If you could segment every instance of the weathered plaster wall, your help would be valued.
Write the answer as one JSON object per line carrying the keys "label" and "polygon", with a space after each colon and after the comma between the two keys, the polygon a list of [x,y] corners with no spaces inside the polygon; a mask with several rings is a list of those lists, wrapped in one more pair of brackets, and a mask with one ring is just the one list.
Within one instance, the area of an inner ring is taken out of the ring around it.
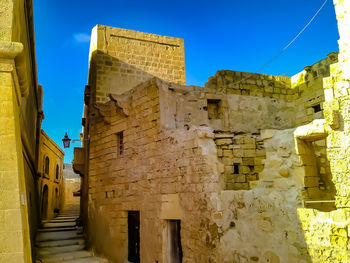
{"label": "weathered plaster wall", "polygon": [[263,130],[260,137],[264,142],[267,157],[264,161],[264,168],[259,175],[260,179],[251,184],[253,190],[243,191],[222,191],[210,200],[215,201],[218,211],[211,214],[219,229],[220,237],[217,262],[270,262],[274,263],[285,262],[310,262],[303,231],[296,209],[302,206],[303,174],[299,172],[303,165],[296,154],[293,136],[293,129],[287,130]]}
{"label": "weathered plaster wall", "polygon": [[90,49],[90,66],[89,85],[93,86],[96,96],[96,101],[106,101],[109,93],[120,94],[149,79],[155,76],[168,81],[185,85],[184,39],[169,37],[130,30],[98,25],[92,30]]}

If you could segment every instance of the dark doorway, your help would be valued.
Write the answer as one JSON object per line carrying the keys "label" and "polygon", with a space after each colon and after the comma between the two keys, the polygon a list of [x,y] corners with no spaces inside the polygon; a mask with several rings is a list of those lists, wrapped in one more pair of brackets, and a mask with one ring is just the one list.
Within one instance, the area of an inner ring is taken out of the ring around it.
{"label": "dark doorway", "polygon": [[139,263],[140,261],[140,216],[139,211],[128,211],[128,260],[133,263]]}
{"label": "dark doorway", "polygon": [[48,200],[48,186],[46,185],[44,185],[43,192],[42,191],[41,208],[41,218],[44,219],[47,217]]}
{"label": "dark doorway", "polygon": [[181,243],[181,221],[179,220],[169,220],[169,228],[170,256],[170,263],[182,263],[182,259],[183,255]]}

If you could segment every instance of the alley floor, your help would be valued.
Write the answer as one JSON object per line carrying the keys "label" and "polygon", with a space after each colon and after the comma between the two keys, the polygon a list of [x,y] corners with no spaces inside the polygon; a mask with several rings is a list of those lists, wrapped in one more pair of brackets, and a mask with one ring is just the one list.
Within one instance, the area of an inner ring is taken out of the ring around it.
{"label": "alley floor", "polygon": [[91,263],[107,263],[109,260],[94,256],[93,252],[87,250],[82,228],[76,225],[76,221],[79,216],[79,207],[74,206],[64,210],[58,216],[51,220],[43,221],[42,227],[38,231],[36,241],[36,263],[52,263],[57,262],[78,263],[82,262]]}

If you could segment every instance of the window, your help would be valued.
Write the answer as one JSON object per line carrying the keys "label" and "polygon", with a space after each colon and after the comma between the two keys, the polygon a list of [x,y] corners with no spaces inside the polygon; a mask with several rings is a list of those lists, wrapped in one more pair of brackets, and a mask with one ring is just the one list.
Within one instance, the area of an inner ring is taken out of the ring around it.
{"label": "window", "polygon": [[208,99],[207,102],[208,119],[219,119],[219,108],[220,100]]}
{"label": "window", "polygon": [[49,157],[46,156],[45,158],[44,165],[44,172],[47,176],[49,173],[49,164],[50,162]]}
{"label": "window", "polygon": [[236,174],[239,174],[239,164],[234,164],[233,168],[234,166],[234,172],[232,173]]}
{"label": "window", "polygon": [[311,107],[314,109],[314,113],[316,113],[322,111],[320,104],[318,104]]}
{"label": "window", "polygon": [[59,177],[59,166],[57,163],[56,168],[56,178],[58,181]]}
{"label": "window", "polygon": [[118,155],[122,155],[124,150],[124,144],[123,131],[122,131],[120,132],[119,132],[116,134],[117,138],[117,145],[118,151]]}

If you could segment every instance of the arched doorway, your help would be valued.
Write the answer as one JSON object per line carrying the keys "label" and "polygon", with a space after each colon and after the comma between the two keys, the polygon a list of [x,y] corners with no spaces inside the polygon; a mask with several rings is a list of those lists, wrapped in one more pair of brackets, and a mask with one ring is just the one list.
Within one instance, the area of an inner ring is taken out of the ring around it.
{"label": "arched doorway", "polygon": [[41,207],[41,218],[44,219],[47,217],[48,200],[48,186],[46,185],[45,184],[42,192]]}

